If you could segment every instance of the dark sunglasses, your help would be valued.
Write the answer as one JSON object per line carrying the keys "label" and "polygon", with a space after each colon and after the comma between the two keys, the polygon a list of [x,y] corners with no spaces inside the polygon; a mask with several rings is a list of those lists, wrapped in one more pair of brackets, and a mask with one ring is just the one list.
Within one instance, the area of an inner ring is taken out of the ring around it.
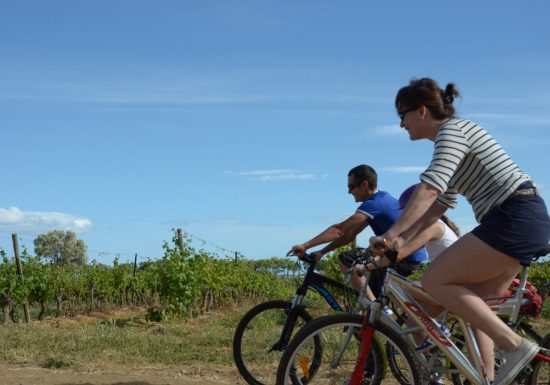
{"label": "dark sunglasses", "polygon": [[404,118],[406,113],[416,110],[418,108],[409,108],[402,111],[398,111],[397,113],[401,121],[403,121]]}
{"label": "dark sunglasses", "polygon": [[364,181],[365,180],[358,182],[357,182],[354,184],[352,184],[348,185],[348,192],[350,193],[356,188],[360,186]]}

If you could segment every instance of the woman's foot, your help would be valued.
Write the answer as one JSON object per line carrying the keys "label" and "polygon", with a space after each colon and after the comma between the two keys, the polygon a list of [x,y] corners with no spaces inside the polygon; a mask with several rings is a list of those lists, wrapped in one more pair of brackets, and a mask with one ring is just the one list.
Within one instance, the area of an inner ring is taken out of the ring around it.
{"label": "woman's foot", "polygon": [[519,373],[535,356],[541,348],[537,344],[527,339],[523,338],[520,347],[516,351],[510,352],[506,351],[502,353],[502,357],[503,361],[497,372],[495,380],[495,385],[508,385]]}

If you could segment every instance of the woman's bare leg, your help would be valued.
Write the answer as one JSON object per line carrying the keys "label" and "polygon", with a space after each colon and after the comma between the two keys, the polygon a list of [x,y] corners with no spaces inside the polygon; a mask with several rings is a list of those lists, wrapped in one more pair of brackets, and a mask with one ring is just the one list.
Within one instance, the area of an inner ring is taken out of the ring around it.
{"label": "woman's bare leg", "polygon": [[480,352],[481,357],[484,364],[487,377],[490,381],[494,381],[495,377],[495,372],[494,343],[492,339],[486,334],[480,330],[476,328],[473,329],[477,341]]}
{"label": "woman's bare leg", "polygon": [[[508,273],[504,271],[503,275],[482,283],[469,285],[467,287],[482,298],[494,298],[502,296],[509,287],[507,280]],[[485,365],[487,376],[489,380],[494,381],[495,372],[494,370],[495,366],[494,355],[494,342],[489,336],[477,328],[473,328],[476,338],[482,359]]]}
{"label": "woman's bare leg", "polygon": [[441,254],[428,268],[422,278],[422,284],[425,290],[436,300],[452,312],[461,316],[464,320],[485,333],[500,347],[512,352],[518,349],[522,339],[507,326],[485,303],[478,293],[472,290],[480,291],[489,283],[495,287],[507,287],[519,270],[519,262],[487,245],[472,234],[466,234]]}
{"label": "woman's bare leg", "polygon": [[[365,283],[365,277],[360,277],[355,274],[352,274],[350,279],[352,287],[358,292],[359,292],[364,285]],[[373,293],[369,286],[368,285],[365,294],[365,296],[368,300],[373,301],[377,300]],[[340,261],[339,262],[339,266],[341,271],[344,275],[351,269],[345,265]]]}

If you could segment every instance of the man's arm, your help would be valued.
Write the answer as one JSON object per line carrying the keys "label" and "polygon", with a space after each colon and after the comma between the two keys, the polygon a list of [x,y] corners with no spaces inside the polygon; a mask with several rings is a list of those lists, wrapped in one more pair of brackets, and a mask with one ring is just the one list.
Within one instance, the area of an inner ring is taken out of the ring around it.
{"label": "man's arm", "polygon": [[341,223],[332,225],[316,236],[305,243],[293,246],[287,255],[295,255],[302,256],[308,249],[323,244],[330,243],[317,253],[321,254],[317,258],[331,251],[352,241],[356,236],[359,233],[368,226],[368,217],[364,214],[357,212]]}

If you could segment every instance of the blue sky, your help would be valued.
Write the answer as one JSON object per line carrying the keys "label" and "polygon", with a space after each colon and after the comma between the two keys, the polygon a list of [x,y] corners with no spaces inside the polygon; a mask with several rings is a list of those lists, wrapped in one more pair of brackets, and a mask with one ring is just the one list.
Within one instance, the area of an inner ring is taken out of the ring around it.
{"label": "blue sky", "polygon": [[[550,202],[550,75],[550,27],[547,20],[549,1],[346,1],[30,1],[2,2],[0,17],[0,127],[2,134],[2,187],[0,191],[0,246],[12,256],[11,233],[18,233],[20,245],[32,250],[35,236],[54,229],[72,229],[87,243],[89,258],[110,264],[116,255],[125,261],[161,257],[163,241],[172,238],[171,229],[180,227],[192,236],[194,246],[223,256],[238,251],[248,258],[283,256],[293,244],[305,241],[331,224],[344,220],[357,206],[346,190],[348,169],[365,162],[379,171],[380,188],[396,195],[414,182],[431,157],[432,142],[410,142],[392,108],[396,91],[414,77],[431,76],[443,85],[454,81],[464,97],[455,104],[460,115],[478,122],[490,131],[518,163],[536,181],[546,200]],[[464,200],[449,214],[464,231],[476,225],[469,205]],[[365,231],[358,243],[365,243],[371,231]]]}

